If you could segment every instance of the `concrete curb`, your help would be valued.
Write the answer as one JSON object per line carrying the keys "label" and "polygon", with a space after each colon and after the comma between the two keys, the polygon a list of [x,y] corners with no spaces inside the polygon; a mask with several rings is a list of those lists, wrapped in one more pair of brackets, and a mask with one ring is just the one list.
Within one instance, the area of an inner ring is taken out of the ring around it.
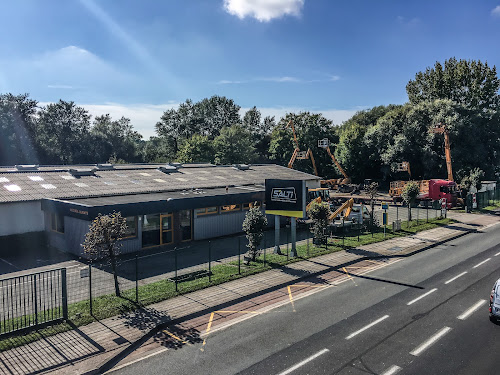
{"label": "concrete curb", "polygon": [[[123,359],[138,348],[157,333],[168,326],[174,324],[180,323],[193,317],[191,315],[203,315],[215,310],[222,309],[227,306],[240,302],[247,299],[252,298],[252,294],[215,306],[166,322],[161,323],[146,333],[139,339],[108,360],[95,370],[90,371],[84,374],[87,375],[102,374],[109,371],[119,363]],[[449,241],[466,235],[478,231],[478,228],[468,229],[459,233],[446,236],[442,239],[436,242],[429,244],[416,245],[411,251],[403,254],[385,255],[363,256],[355,260],[334,266],[318,272],[308,273],[297,277],[296,281],[305,279],[314,276],[318,276],[327,272],[353,264],[363,260],[385,258],[393,258],[408,257],[440,245]],[[290,285],[289,282],[264,289],[258,293],[272,291]]]}

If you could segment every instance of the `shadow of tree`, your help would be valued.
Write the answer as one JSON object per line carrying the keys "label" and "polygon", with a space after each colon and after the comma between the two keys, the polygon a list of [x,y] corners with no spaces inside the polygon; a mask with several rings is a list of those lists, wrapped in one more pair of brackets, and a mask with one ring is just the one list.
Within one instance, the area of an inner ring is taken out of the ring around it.
{"label": "shadow of tree", "polygon": [[173,349],[178,349],[186,345],[198,343],[202,341],[200,337],[200,332],[193,328],[188,328],[178,324],[168,324],[172,319],[168,314],[153,308],[142,308],[132,312],[125,312],[120,315],[120,319],[124,319],[124,325],[128,328],[135,328],[145,332],[156,330],[152,337],[153,341],[165,347]]}

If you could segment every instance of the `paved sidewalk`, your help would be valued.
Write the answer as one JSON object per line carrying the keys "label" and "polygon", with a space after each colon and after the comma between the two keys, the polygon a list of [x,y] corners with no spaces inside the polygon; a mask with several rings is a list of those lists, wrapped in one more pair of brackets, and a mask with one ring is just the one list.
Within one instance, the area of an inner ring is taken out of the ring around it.
{"label": "paved sidewalk", "polygon": [[[208,316],[215,311],[237,306],[238,310],[268,306],[287,296],[286,291],[287,286],[306,277],[333,271],[370,258],[407,256],[468,233],[500,222],[498,217],[482,215],[471,215],[460,218],[470,223],[459,223],[418,233],[413,236],[389,240],[290,264],[282,268],[268,271],[184,295],[149,306],[145,309],[93,323],[13,349],[0,353],[0,374],[30,374],[50,372],[64,374],[89,374],[98,373],[96,369],[105,368],[117,363],[121,358],[152,337],[158,325],[168,324],[172,337],[181,336],[183,341],[192,343],[201,342],[200,331],[189,328],[206,326]],[[189,321],[189,327],[184,327],[183,323]]]}

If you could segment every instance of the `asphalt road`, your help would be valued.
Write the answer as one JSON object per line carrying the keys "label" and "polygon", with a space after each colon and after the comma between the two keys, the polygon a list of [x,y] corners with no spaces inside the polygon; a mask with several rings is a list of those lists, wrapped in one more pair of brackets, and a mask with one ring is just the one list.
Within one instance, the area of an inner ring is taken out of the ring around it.
{"label": "asphalt road", "polygon": [[142,354],[132,363],[111,373],[116,374],[237,374],[467,374],[495,374],[500,366],[500,339],[500,326],[488,320],[488,297],[494,281],[500,277],[500,232],[496,226],[479,233],[471,234],[360,276],[351,273],[353,279],[334,287],[317,289],[319,292],[294,301],[295,312],[287,305],[243,320],[225,329],[212,332],[206,337],[206,344],[186,345],[177,350],[162,350],[153,355]]}

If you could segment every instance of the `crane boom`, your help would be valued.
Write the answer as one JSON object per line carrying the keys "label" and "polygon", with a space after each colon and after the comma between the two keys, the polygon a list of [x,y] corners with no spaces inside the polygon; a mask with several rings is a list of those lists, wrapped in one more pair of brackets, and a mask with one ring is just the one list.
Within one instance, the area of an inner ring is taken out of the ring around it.
{"label": "crane boom", "polygon": [[346,183],[350,183],[350,178],[331,152],[328,145],[327,145],[326,150],[328,154],[331,158],[334,163],[347,181],[343,182]]}
{"label": "crane boom", "polygon": [[318,173],[314,157],[310,148],[307,152],[301,152],[300,149],[297,138],[293,122],[293,120],[290,120],[285,127],[286,130],[289,126],[292,129],[295,146],[294,151],[292,155],[288,164],[288,168],[292,169],[294,163],[296,159],[309,159],[311,160],[315,175],[318,176]]}
{"label": "crane boom", "polygon": [[451,153],[450,146],[449,133],[447,128],[445,124],[441,123],[437,123],[431,130],[431,132],[437,134],[442,134],[444,135],[445,145],[445,153],[447,169],[448,176],[448,180],[450,181],[454,181],[453,176],[452,170]]}

